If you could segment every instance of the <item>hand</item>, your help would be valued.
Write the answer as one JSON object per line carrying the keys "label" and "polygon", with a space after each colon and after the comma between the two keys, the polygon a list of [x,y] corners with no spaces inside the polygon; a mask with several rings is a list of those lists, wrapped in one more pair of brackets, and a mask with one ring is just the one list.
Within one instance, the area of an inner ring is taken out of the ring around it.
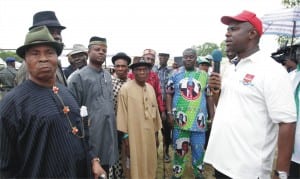
{"label": "hand", "polygon": [[207,127],[209,130],[212,126],[212,119],[208,119],[207,122]]}
{"label": "hand", "polygon": [[129,142],[129,138],[125,138],[127,139],[123,139],[123,141],[125,149],[125,154],[129,159],[130,157],[130,151]]}
{"label": "hand", "polygon": [[221,77],[219,73],[212,72],[209,78],[208,83],[208,87],[210,88],[211,92],[213,92],[215,94],[220,92],[221,86]]}
{"label": "hand", "polygon": [[161,120],[164,121],[166,120],[167,116],[166,117],[166,112],[164,110],[161,114]]}
{"label": "hand", "polygon": [[174,125],[173,115],[169,115],[168,121],[171,129],[173,129]]}
{"label": "hand", "polygon": [[98,179],[100,176],[104,174],[106,177],[107,175],[105,171],[101,166],[99,162],[95,160],[93,160],[92,163],[92,172],[94,176],[94,179]]}

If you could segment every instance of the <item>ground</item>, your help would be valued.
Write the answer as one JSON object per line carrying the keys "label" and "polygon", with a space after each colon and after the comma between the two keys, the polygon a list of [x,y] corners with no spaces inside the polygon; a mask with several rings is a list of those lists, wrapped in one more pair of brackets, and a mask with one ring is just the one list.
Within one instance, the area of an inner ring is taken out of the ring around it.
{"label": "ground", "polygon": [[[158,151],[158,162],[157,175],[157,179],[162,179],[167,178],[165,179],[170,179],[172,175],[172,161],[168,163],[164,163],[163,158],[163,147],[161,133],[160,136],[160,145]],[[191,163],[191,157],[189,154],[189,158],[186,169],[182,178],[183,179],[192,179],[194,178],[193,173],[193,171]],[[211,166],[207,165],[205,165],[205,178],[208,179],[214,179],[216,178],[212,176],[213,172],[213,170]],[[171,160],[173,157],[173,149],[174,148],[170,147],[170,152]],[[164,169],[165,167],[165,171]]]}

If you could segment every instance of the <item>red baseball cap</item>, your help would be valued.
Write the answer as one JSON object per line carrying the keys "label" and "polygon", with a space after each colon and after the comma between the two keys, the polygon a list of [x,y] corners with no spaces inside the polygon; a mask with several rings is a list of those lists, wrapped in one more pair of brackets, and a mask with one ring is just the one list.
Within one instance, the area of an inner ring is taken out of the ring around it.
{"label": "red baseball cap", "polygon": [[252,24],[255,29],[256,29],[260,36],[263,34],[262,22],[261,21],[259,18],[257,18],[256,14],[252,12],[245,10],[243,12],[235,16],[224,16],[221,18],[221,22],[226,25],[230,25],[229,24],[234,21],[243,22],[248,22]]}

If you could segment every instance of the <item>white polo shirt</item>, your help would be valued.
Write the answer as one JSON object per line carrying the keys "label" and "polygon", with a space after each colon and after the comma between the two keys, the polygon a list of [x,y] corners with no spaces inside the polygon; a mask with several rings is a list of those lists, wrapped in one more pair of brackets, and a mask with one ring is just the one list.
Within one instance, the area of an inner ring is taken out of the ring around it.
{"label": "white polo shirt", "polygon": [[296,121],[296,115],[295,104],[290,79],[285,69],[271,58],[264,55],[259,51],[254,54],[240,61],[236,66],[232,63],[224,72],[222,78],[222,88],[220,97],[216,111],[208,145],[205,155],[204,161],[213,165],[219,171],[232,178],[243,179],[250,179],[259,178],[266,179],[271,177],[272,167],[277,140],[278,128],[277,123],[284,122],[288,123]]}

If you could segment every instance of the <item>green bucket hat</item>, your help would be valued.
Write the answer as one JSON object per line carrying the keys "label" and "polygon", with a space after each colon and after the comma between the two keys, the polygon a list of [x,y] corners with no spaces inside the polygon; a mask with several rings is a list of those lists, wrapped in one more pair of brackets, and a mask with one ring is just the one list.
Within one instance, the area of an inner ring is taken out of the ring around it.
{"label": "green bucket hat", "polygon": [[56,41],[54,39],[46,26],[41,26],[33,28],[26,34],[24,45],[20,47],[16,50],[17,55],[24,59],[25,55],[25,52],[30,48],[37,45],[48,45],[52,47],[56,50],[58,57],[62,52],[63,48],[63,44]]}

